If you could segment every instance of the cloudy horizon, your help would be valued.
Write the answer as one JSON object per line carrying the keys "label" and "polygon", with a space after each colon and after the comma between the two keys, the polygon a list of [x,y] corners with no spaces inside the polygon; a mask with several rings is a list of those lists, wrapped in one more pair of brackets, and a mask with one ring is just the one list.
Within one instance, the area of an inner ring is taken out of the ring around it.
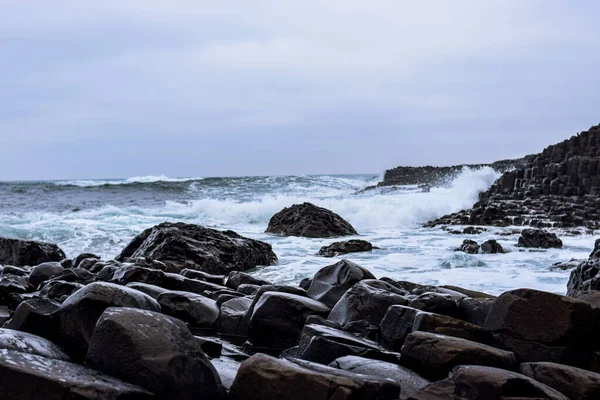
{"label": "cloudy horizon", "polygon": [[600,28],[597,23],[600,3],[585,0],[574,3],[561,1],[427,1],[414,4],[383,0],[376,3],[356,0],[224,2],[113,0],[90,4],[66,0],[50,2],[3,2],[0,30],[3,61],[0,71],[0,180],[85,179],[155,175],[182,176],[222,176],[377,173],[398,165],[444,165],[486,162],[532,154],[599,123]]}

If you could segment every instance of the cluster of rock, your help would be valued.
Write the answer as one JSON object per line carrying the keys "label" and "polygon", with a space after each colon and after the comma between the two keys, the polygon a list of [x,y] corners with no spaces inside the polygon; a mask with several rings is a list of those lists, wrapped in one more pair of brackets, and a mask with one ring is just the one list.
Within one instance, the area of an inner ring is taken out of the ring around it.
{"label": "cluster of rock", "polygon": [[460,165],[436,167],[437,166],[423,166],[419,167],[399,166],[385,171],[383,180],[375,186],[366,189],[371,189],[379,187],[407,185],[416,185],[439,186],[450,182],[460,174],[465,168],[478,169],[486,167],[493,168],[497,173],[502,173],[519,166],[525,163],[525,158],[521,159],[509,160],[503,160],[488,164],[464,164]]}
{"label": "cluster of rock", "polygon": [[465,225],[469,224],[501,226],[516,225],[526,225],[540,228],[547,227],[569,227],[584,226],[596,229],[600,224],[599,198],[600,190],[600,124],[558,144],[547,147],[542,153],[526,157],[523,164],[505,173],[485,192],[480,194],[479,199],[472,209],[445,216],[426,224],[426,226],[449,225]]}
{"label": "cluster of rock", "polygon": [[[105,261],[89,253],[55,262],[49,246],[46,262],[31,267],[17,257],[0,271],[0,317],[5,321],[0,333],[0,393],[2,398],[63,400],[68,399],[108,400],[113,399],[299,399],[414,399],[593,399],[600,398],[600,343],[600,297],[572,298],[529,289],[512,290],[497,297],[452,286],[427,286],[385,278],[377,279],[369,271],[347,260],[325,267],[299,286],[275,285],[236,269],[248,268],[237,255],[248,251],[248,259],[274,261],[274,255],[268,245],[235,235],[183,224],[161,224],[135,238],[117,260]],[[582,267],[580,275],[592,281],[590,269]],[[594,291],[595,285],[581,281],[581,287]]]}
{"label": "cluster of rock", "polygon": [[[522,230],[516,246],[523,248],[536,248],[541,249],[558,248],[562,248],[563,244],[561,240],[557,237],[556,233],[546,231],[539,229],[525,229]],[[479,245],[475,240],[465,239],[461,245],[454,250],[471,254],[502,254],[507,252],[496,240],[492,239],[486,241]],[[472,235],[475,231],[468,230]]]}

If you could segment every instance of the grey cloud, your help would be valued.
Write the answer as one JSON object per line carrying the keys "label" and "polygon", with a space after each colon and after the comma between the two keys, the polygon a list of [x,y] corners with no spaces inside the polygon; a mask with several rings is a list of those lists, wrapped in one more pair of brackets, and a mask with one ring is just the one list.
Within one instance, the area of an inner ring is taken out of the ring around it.
{"label": "grey cloud", "polygon": [[4,7],[0,32],[3,63],[0,67],[0,179],[93,178],[159,174],[186,176],[269,174],[377,172],[398,164],[440,164],[489,161],[531,153],[599,122],[597,107],[600,102],[597,74],[600,64],[599,28],[596,21],[600,6],[593,2],[531,1],[527,2],[429,1],[410,4],[394,1],[305,1],[208,2],[186,1],[106,1],[94,5],[65,0],[54,2],[16,2]]}

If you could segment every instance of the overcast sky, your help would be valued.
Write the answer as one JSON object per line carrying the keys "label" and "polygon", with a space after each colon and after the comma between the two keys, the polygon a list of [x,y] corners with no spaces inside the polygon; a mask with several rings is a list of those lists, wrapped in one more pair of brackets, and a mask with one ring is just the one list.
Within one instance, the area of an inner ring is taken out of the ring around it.
{"label": "overcast sky", "polygon": [[37,1],[0,0],[0,180],[130,177],[143,175],[202,176],[380,172],[392,166],[486,162],[535,152],[600,122],[600,1],[529,0],[407,1],[302,0],[236,1],[167,0]]}

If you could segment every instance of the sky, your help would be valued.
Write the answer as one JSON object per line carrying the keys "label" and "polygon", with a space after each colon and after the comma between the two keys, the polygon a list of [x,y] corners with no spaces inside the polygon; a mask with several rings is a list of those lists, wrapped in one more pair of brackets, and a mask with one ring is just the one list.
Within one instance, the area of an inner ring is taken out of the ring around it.
{"label": "sky", "polygon": [[533,153],[600,123],[600,2],[585,0],[435,0],[414,1],[298,0],[209,1],[199,0],[52,0],[0,0],[0,180],[111,178],[148,175],[191,176],[228,176],[379,172],[398,165],[444,165],[487,162]]}

